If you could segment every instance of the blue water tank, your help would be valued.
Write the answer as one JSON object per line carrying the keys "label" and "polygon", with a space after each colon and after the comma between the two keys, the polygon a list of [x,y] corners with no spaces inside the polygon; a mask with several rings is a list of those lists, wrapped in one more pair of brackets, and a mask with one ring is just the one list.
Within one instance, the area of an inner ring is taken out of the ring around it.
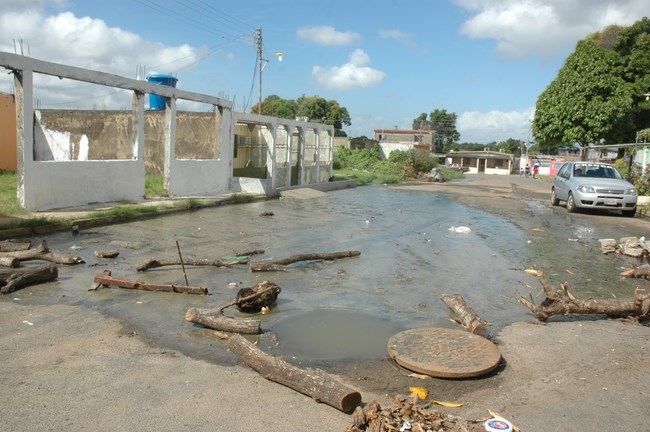
{"label": "blue water tank", "polygon": [[[147,77],[147,81],[152,84],[162,85],[176,88],[177,78],[171,75],[165,74],[154,74]],[[149,105],[151,110],[166,110],[166,97],[160,96],[153,94],[149,94]]]}

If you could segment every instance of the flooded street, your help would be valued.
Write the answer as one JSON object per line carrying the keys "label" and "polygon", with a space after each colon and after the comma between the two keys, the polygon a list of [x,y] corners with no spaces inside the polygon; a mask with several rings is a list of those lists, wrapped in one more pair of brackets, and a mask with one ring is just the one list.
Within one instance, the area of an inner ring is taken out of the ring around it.
{"label": "flooded street", "polygon": [[[366,186],[327,193],[324,197],[305,200],[275,200],[217,207],[128,223],[90,229],[75,236],[68,232],[44,237],[51,249],[82,256],[87,264],[75,266],[59,266],[59,281],[23,289],[0,299],[25,304],[63,304],[82,305],[123,321],[126,333],[133,332],[155,344],[178,350],[189,356],[231,365],[233,357],[211,331],[183,320],[189,307],[213,308],[233,301],[237,290],[267,279],[282,287],[277,303],[268,315],[257,314],[265,333],[259,345],[272,354],[290,356],[307,362],[361,360],[373,361],[386,356],[386,340],[402,329],[425,326],[457,328],[449,318],[448,308],[439,300],[442,294],[458,294],[497,330],[513,322],[533,320],[531,314],[517,302],[517,295],[534,296],[539,303],[541,287],[536,279],[521,270],[535,266],[544,270],[555,287],[566,279],[573,294],[579,297],[627,297],[642,281],[619,278],[621,267],[639,264],[630,257],[600,254],[597,238],[641,235],[635,232],[620,232],[616,216],[568,215],[565,208],[549,208],[546,201],[528,200],[524,217],[506,218],[480,210],[480,202],[470,206],[461,204],[452,195],[413,190],[398,190],[381,186]],[[260,248],[266,252],[253,260],[279,259],[298,254],[358,250],[362,255],[330,262],[297,263],[286,272],[252,273],[245,264],[229,268],[185,267],[190,285],[208,287],[210,296],[148,292],[104,287],[88,292],[94,276],[109,268],[114,276],[151,282],[185,284],[181,266],[136,272],[137,265],[151,258],[177,258],[176,240],[185,258],[214,259]],[[120,255],[115,259],[96,259],[94,250],[119,249]],[[225,314],[242,316],[231,307]],[[472,232],[456,232],[458,227],[468,227]],[[264,212],[273,212],[273,216],[260,216]]]}

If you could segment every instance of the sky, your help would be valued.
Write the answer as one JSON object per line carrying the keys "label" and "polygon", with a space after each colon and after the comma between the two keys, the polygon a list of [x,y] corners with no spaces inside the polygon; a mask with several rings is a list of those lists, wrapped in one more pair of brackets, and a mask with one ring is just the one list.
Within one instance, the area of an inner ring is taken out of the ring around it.
{"label": "sky", "polygon": [[[235,111],[248,112],[259,100],[258,47],[256,36],[261,28],[264,67],[262,77],[262,99],[272,94],[287,99],[318,95],[348,108],[352,125],[343,127],[349,137],[372,136],[375,129],[411,129],[414,118],[440,108],[456,114],[460,142],[487,143],[513,139],[531,141],[530,128],[537,98],[553,80],[579,40],[610,25],[629,25],[650,14],[650,2],[644,0],[381,0],[368,1],[258,0],[237,1],[191,0],[4,0],[0,2],[0,51],[21,54],[48,61],[112,73],[131,78],[157,73],[174,74],[179,88],[232,100]],[[123,91],[37,75],[35,79],[35,102],[39,108],[124,109],[130,107],[130,95]],[[13,93],[13,76],[3,72],[0,76],[0,92]],[[187,105],[187,110],[205,108]]]}

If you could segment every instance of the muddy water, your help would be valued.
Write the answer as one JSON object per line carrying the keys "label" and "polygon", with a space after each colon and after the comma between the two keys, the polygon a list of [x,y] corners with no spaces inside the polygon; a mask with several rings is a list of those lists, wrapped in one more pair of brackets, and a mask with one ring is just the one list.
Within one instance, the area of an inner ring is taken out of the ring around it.
{"label": "muddy water", "polygon": [[[260,345],[273,353],[308,360],[370,359],[385,356],[386,339],[401,329],[423,326],[454,327],[440,295],[458,293],[496,329],[512,322],[531,319],[530,315],[517,301],[517,295],[538,295],[540,288],[536,279],[523,273],[522,269],[535,265],[545,269],[552,280],[568,280],[576,296],[628,295],[635,283],[615,278],[622,258],[601,255],[594,249],[599,233],[588,224],[567,217],[565,209],[553,209],[533,200],[524,219],[510,220],[456,203],[451,195],[415,191],[393,190],[378,185],[327,193],[325,197],[300,201],[278,200],[219,207],[89,230],[75,236],[67,232],[46,237],[51,248],[83,256],[87,265],[60,268],[59,281],[22,290],[0,301],[81,304],[124,321],[126,333],[134,332],[156,344],[177,349],[189,355],[219,362],[230,362],[232,357],[210,331],[184,321],[183,316],[188,307],[216,307],[234,300],[236,287],[246,287],[267,279],[283,287],[277,304],[269,314],[259,315],[265,332]],[[151,257],[177,257],[176,240],[186,257],[215,259],[258,248],[267,251],[256,259],[276,259],[300,253],[360,250],[361,256],[334,261],[295,264],[285,273],[251,273],[246,266],[229,268],[187,267],[189,284],[209,287],[211,296],[153,293],[112,288],[88,291],[94,275],[108,268],[117,276],[152,282],[184,284],[181,267],[166,267],[138,274],[135,266]],[[119,258],[109,260],[95,258],[94,251],[98,249],[119,249]],[[450,228],[467,227],[471,232],[461,234]],[[260,217],[261,212],[273,212],[272,217]],[[130,242],[117,248],[113,242]],[[229,314],[241,315],[230,307]]]}

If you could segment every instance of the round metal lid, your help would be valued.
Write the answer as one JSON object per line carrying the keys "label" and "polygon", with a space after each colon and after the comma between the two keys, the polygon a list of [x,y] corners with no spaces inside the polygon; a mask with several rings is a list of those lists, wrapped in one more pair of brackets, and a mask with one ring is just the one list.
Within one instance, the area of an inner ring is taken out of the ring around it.
{"label": "round metal lid", "polygon": [[388,351],[391,357],[400,365],[410,370],[435,377],[448,378],[459,378],[474,377],[486,374],[496,368],[501,358],[499,351],[491,341],[466,331],[441,328],[426,327],[407,330],[396,334],[388,340]]}

